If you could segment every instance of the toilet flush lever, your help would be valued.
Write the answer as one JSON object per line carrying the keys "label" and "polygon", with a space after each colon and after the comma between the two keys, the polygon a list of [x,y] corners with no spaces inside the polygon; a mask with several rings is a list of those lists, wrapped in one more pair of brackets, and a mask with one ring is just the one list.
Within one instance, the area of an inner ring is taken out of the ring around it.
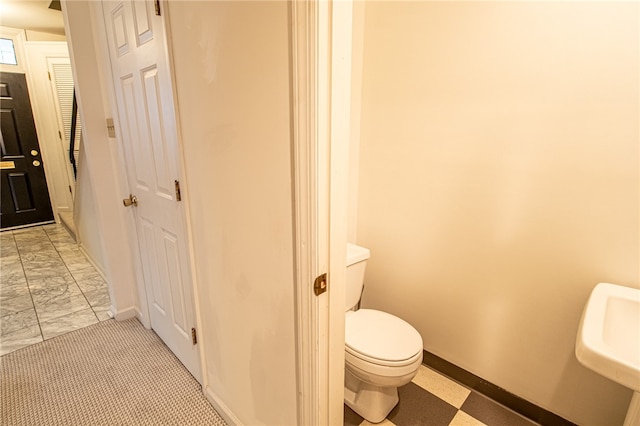
{"label": "toilet flush lever", "polygon": [[328,274],[324,273],[323,274],[317,277],[314,282],[314,292],[316,296],[318,296],[323,293],[326,292],[327,288],[327,275]]}

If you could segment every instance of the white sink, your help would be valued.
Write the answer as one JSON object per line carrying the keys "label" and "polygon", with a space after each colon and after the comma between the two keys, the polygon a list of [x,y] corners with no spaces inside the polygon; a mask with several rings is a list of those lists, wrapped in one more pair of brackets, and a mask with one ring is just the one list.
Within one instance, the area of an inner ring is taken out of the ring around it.
{"label": "white sink", "polygon": [[636,289],[608,283],[600,283],[594,288],[584,309],[577,337],[575,350],[577,359],[586,367],[634,391],[634,394],[625,424],[639,424],[640,418],[640,289]]}

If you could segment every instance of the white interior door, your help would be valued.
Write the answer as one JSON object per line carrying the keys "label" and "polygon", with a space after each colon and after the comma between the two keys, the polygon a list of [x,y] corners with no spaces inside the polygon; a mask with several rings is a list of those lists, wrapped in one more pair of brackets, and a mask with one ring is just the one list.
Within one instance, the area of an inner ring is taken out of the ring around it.
{"label": "white interior door", "polygon": [[156,15],[153,1],[129,0],[125,1],[103,1],[103,10],[114,86],[117,102],[120,130],[124,150],[129,186],[132,194],[137,197],[137,206],[131,206],[136,222],[137,236],[151,325],[154,330],[196,378],[201,381],[198,347],[192,341],[192,329],[195,325],[194,308],[186,238],[184,208],[176,190],[176,183],[180,178],[180,157],[177,144],[176,124],[171,82],[165,47],[165,38],[162,18]]}

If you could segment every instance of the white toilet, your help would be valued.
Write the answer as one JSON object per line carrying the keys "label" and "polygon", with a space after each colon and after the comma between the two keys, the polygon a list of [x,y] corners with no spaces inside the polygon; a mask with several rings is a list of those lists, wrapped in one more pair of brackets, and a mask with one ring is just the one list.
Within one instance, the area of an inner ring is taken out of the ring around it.
{"label": "white toilet", "polygon": [[384,420],[399,401],[397,388],[408,383],[416,374],[423,358],[423,344],[421,336],[410,324],[399,318],[385,312],[368,309],[354,310],[360,299],[363,290],[365,266],[371,254],[368,249],[351,244],[347,245],[347,268],[345,330],[345,403],[357,413],[371,423],[378,423]]}

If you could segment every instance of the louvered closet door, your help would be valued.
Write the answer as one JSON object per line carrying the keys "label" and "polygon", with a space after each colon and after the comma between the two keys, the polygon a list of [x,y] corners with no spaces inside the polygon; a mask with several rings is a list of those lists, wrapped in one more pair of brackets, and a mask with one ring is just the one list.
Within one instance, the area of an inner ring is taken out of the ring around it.
{"label": "louvered closet door", "polygon": [[171,81],[164,46],[164,32],[162,18],[155,15],[153,1],[126,1],[122,2],[102,2],[111,62],[113,81],[117,100],[120,134],[124,148],[130,192],[137,197],[138,207],[129,207],[135,216],[137,227],[137,237],[152,328],[199,381],[200,379],[199,357],[197,345],[192,345],[191,329],[195,326],[185,227],[183,204],[176,198],[175,181],[179,179],[180,166]]}
{"label": "louvered closet door", "polygon": [[[58,119],[58,124],[61,131],[59,137],[65,156],[66,171],[69,178],[69,182],[75,182],[73,168],[69,159],[73,102],[74,88],[74,84],[70,62],[69,58],[59,58],[49,57],[47,60],[48,69],[51,77],[51,83]],[[74,150],[74,156],[77,165],[78,163],[81,135],[82,128],[80,120],[77,119]]]}

